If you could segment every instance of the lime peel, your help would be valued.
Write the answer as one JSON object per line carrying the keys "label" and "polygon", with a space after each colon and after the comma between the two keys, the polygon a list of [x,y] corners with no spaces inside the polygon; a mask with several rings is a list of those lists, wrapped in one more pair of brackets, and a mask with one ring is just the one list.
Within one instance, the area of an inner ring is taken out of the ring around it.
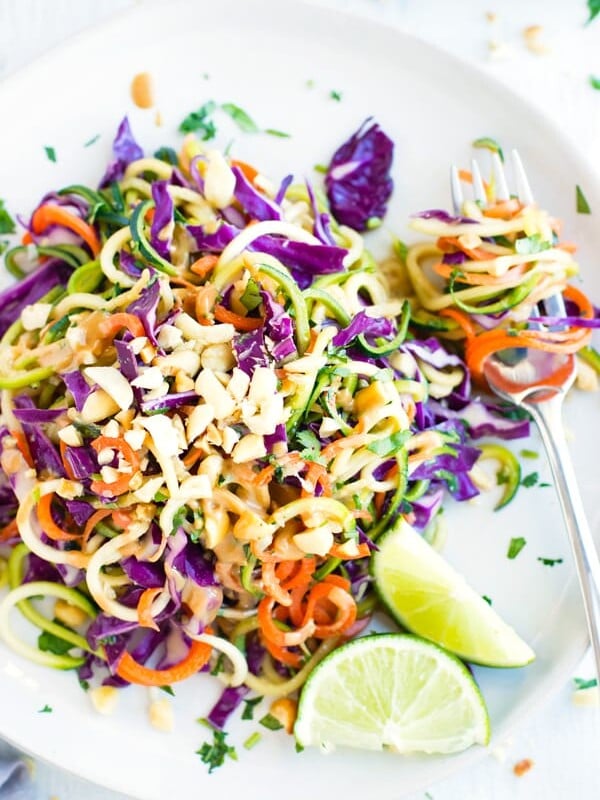
{"label": "lime peel", "polygon": [[379,549],[372,558],[372,570],[379,595],[391,614],[402,627],[431,641],[469,662],[496,667],[522,667],[534,660],[535,654],[529,646],[465,580],[451,565],[436,552],[405,520],[401,520],[377,542]]}
{"label": "lime peel", "polygon": [[431,643],[409,634],[375,634],[356,639],[332,652],[314,670],[302,691],[295,728],[296,740],[303,746],[317,745],[326,750],[341,746],[372,750],[392,750],[398,753],[456,753],[476,744],[487,745],[490,733],[489,716],[481,693],[469,671],[458,659]]}

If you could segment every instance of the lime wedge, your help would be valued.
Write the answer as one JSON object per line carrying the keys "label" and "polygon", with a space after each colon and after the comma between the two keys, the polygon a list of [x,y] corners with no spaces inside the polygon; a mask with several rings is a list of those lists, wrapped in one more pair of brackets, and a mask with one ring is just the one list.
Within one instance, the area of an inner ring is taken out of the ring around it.
{"label": "lime wedge", "polygon": [[519,636],[461,576],[404,520],[400,521],[378,541],[379,550],[374,553],[372,567],[377,589],[383,602],[400,625],[450,651],[466,661],[493,667],[519,667],[530,663],[535,657],[533,650]]}
{"label": "lime wedge", "polygon": [[302,690],[295,729],[296,740],[303,746],[316,745],[328,750],[336,746],[345,746],[371,750],[391,749],[399,753],[452,753],[461,751],[475,744],[487,744],[489,737],[489,718],[482,696],[471,674],[459,660],[431,643],[407,634],[375,634],[359,638],[335,650],[316,667]]}

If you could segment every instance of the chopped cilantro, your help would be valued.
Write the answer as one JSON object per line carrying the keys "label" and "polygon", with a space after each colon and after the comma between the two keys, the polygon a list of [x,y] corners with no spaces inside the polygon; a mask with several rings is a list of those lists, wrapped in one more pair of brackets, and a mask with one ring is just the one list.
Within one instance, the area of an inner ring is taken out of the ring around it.
{"label": "chopped cilantro", "polygon": [[167,694],[174,697],[175,693],[173,689],[170,685],[166,685],[158,687]]}
{"label": "chopped cilantro", "polygon": [[80,679],[79,684],[82,690],[87,691],[89,690],[90,685],[88,681]]}
{"label": "chopped cilantro", "polygon": [[540,234],[536,234],[519,238],[515,242],[515,248],[516,252],[523,255],[535,254],[551,248],[551,243],[543,240]]}
{"label": "chopped cilantro", "polygon": [[45,146],[44,149],[47,157],[50,162],[56,163],[57,160],[55,148],[50,146]]}
{"label": "chopped cilantro", "polygon": [[198,132],[201,136],[202,140],[206,141],[212,139],[216,134],[216,128],[210,116],[218,106],[213,100],[205,102],[198,110],[192,112],[186,116],[179,126],[179,131],[185,133]]}
{"label": "chopped cilantro", "polygon": [[591,23],[600,12],[600,0],[587,0],[587,4],[589,16],[586,22],[586,25]]}
{"label": "chopped cilantro", "polygon": [[526,449],[522,449],[520,452],[520,456],[524,458],[531,459],[535,459],[539,457],[539,453],[535,451]]}
{"label": "chopped cilantro", "polygon": [[321,445],[318,438],[315,433],[308,429],[307,429],[296,432],[296,439],[304,449],[300,452],[302,457],[309,460],[315,460],[320,455]]}
{"label": "chopped cilantro", "polygon": [[291,134],[276,129],[270,128],[263,130],[266,134],[280,138],[291,138]]}
{"label": "chopped cilantro", "polygon": [[580,186],[576,184],[576,209],[577,213],[584,214],[591,214],[591,210],[587,200]]}
{"label": "chopped cilantro", "polygon": [[163,146],[155,150],[154,157],[167,163],[173,165],[178,165],[178,157],[176,152],[172,147]]}
{"label": "chopped cilantro", "polygon": [[209,673],[214,676],[219,674],[224,671],[224,654],[220,653],[216,661],[214,666]]}
{"label": "chopped cilantro", "polygon": [[598,681],[596,678],[586,679],[575,677],[573,680],[575,687],[577,691],[595,687],[598,686]]}
{"label": "chopped cilantro", "polygon": [[92,137],[88,140],[82,145],[86,148],[91,146],[97,142],[100,138],[100,134],[96,134],[96,135]]}
{"label": "chopped cilantro", "polygon": [[208,72],[204,72],[202,76],[204,80],[209,80],[210,78],[210,74]]}
{"label": "chopped cilantro", "polygon": [[[304,751],[305,748],[298,742],[296,740],[295,745],[295,749],[296,753],[300,753]],[[375,631],[371,632],[374,633],[374,632]]]}
{"label": "chopped cilantro", "polygon": [[559,564],[563,562],[563,558],[551,559],[553,558],[538,557],[537,561],[539,561],[544,565],[553,567],[554,565]]}
{"label": "chopped cilantro", "polygon": [[492,605],[492,601],[490,597],[486,595],[482,595],[482,599],[491,606]]}
{"label": "chopped cilantro", "polygon": [[250,750],[259,743],[262,737],[259,731],[255,731],[244,741],[243,745],[245,749]]}
{"label": "chopped cilantro", "polygon": [[373,442],[367,446],[367,449],[372,452],[381,457],[386,457],[395,453],[403,447],[410,437],[412,435],[410,431],[399,431],[385,438]]}
{"label": "chopped cilantro", "polygon": [[498,154],[502,162],[504,162],[504,156],[503,151],[497,141],[490,137],[482,137],[473,141],[472,144],[473,148],[485,149]]}
{"label": "chopped cilantro", "polygon": [[589,79],[589,83],[592,88],[596,90],[600,90],[600,78],[590,74]]}
{"label": "chopped cilantro", "polygon": [[339,102],[342,100],[342,93],[339,91],[335,90],[331,90],[329,95],[331,99],[336,101]]}
{"label": "chopped cilantro", "polygon": [[53,709],[47,704],[45,704],[42,708],[38,710],[38,713],[52,713]]}
{"label": "chopped cilantro", "polygon": [[408,250],[408,246],[403,241],[398,238],[394,236],[392,242],[393,250],[395,254],[403,264],[406,260]]}
{"label": "chopped cilantro", "polygon": [[534,486],[539,483],[539,472],[532,472],[524,477],[521,481],[521,485],[526,488],[530,488]]}
{"label": "chopped cilantro", "polygon": [[15,232],[15,225],[14,221],[6,209],[5,210],[4,201],[0,199],[0,234],[11,234]]}
{"label": "chopped cilantro", "polygon": [[313,166],[313,170],[317,172],[322,174],[326,174],[328,172],[328,168],[327,165],[321,164],[316,164]]}
{"label": "chopped cilantro", "polygon": [[426,800],[434,800],[433,796],[427,791],[426,793],[425,791],[425,796]]}
{"label": "chopped cilantro", "polygon": [[47,631],[43,631],[38,638],[38,646],[41,651],[48,652],[58,655],[65,655],[73,646],[73,644]]}
{"label": "chopped cilantro", "polygon": [[526,539],[523,537],[514,537],[511,538],[507,553],[507,557],[510,559],[514,559],[519,554],[526,544]]}
{"label": "chopped cilantro", "polygon": [[261,702],[263,698],[262,696],[256,697],[244,700],[245,707],[241,716],[241,720],[254,720],[254,714],[255,706]]}
{"label": "chopped cilantro", "polygon": [[187,506],[184,505],[180,507],[173,517],[172,524],[172,533],[176,532],[183,524],[186,520],[187,512]]}
{"label": "chopped cilantro", "polygon": [[240,298],[240,301],[248,311],[252,311],[258,307],[261,303],[262,299],[259,286],[252,278],[250,278]]}
{"label": "chopped cilantro", "polygon": [[226,757],[237,760],[237,754],[235,748],[226,744],[227,733],[223,731],[213,730],[213,743],[205,742],[196,752],[200,757],[203,763],[209,765],[209,775],[215,769],[223,765]]}
{"label": "chopped cilantro", "polygon": [[283,726],[279,720],[274,716],[269,713],[263,717],[259,720],[259,724],[268,729],[273,731],[278,730],[283,728]]}
{"label": "chopped cilantro", "polygon": [[220,106],[223,111],[231,117],[231,118],[243,132],[256,133],[260,131],[259,128],[251,117],[240,107],[232,103],[225,103]]}

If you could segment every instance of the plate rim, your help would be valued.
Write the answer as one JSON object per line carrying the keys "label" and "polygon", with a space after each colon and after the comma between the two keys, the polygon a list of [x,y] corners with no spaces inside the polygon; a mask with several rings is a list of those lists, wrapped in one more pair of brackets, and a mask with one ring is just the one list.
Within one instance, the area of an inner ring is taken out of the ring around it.
{"label": "plate rim", "polygon": [[[365,35],[393,36],[450,64],[454,68],[468,73],[482,84],[487,84],[500,100],[507,99],[510,103],[538,116],[542,128],[549,130],[561,149],[566,150],[581,173],[589,173],[588,184],[600,193],[600,165],[587,161],[581,149],[560,127],[557,121],[540,105],[512,89],[496,75],[485,69],[484,65],[450,51],[390,21],[380,20],[357,11],[344,8],[336,9],[317,0],[286,0],[287,7],[295,7],[295,13],[312,14],[340,22],[340,16],[353,24],[360,22],[365,28]],[[568,668],[571,672],[590,646],[584,625],[570,645],[571,657],[566,659],[564,670],[556,670],[545,677],[545,690],[527,698],[511,710],[506,718],[493,733],[492,742],[488,747],[475,747],[453,758],[436,759],[431,784],[436,784],[480,761],[491,752],[497,740],[505,738],[548,705],[564,684]],[[152,9],[168,5],[172,14],[174,8],[194,6],[195,0],[142,0],[126,8],[117,10],[109,17],[97,23],[92,23],[46,48],[27,63],[11,71],[0,80],[0,104],[4,94],[57,59],[89,41],[110,36],[111,31]],[[37,748],[30,748],[26,742],[4,731],[0,723],[0,737],[11,746],[53,767],[100,787],[127,794],[140,800],[145,800],[146,794],[136,793],[135,778],[119,774],[113,780],[111,773],[103,773],[102,783],[90,775],[102,771],[75,767],[63,758],[53,759]],[[253,5],[257,9],[281,9],[281,0],[225,0],[225,4]],[[565,592],[578,582],[574,573],[564,586]],[[412,786],[402,790],[402,795],[415,790]]]}

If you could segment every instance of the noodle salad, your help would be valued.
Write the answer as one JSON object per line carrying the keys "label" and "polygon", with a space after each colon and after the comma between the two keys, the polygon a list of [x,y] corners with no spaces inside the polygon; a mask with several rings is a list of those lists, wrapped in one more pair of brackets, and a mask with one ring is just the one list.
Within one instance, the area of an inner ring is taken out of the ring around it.
{"label": "noodle salad", "polygon": [[[76,670],[83,687],[138,685],[164,687],[210,669],[224,684],[223,695],[208,717],[218,729],[249,692],[273,698],[292,698],[325,655],[366,628],[379,603],[369,566],[378,538],[401,514],[431,542],[435,538],[445,495],[462,502],[477,495],[476,466],[483,450],[472,441],[487,435],[509,439],[528,435],[529,421],[502,404],[479,399],[470,382],[481,380],[481,363],[493,350],[517,344],[571,352],[588,347],[593,306],[566,281],[578,271],[569,245],[559,244],[557,223],[539,208],[524,208],[515,201],[465,209],[463,218],[432,210],[414,217],[412,227],[436,241],[413,246],[381,270],[365,246],[362,232],[381,222],[391,191],[392,143],[375,123],[367,122],[334,155],[325,180],[326,193],[288,176],[276,187],[260,172],[187,135],[178,154],[167,147],[146,158],[124,119],[114,144],[114,157],[97,189],[76,184],[45,195],[27,223],[23,244],[6,253],[6,266],[20,280],[0,296],[1,499],[0,539],[9,590],[0,607],[0,635],[15,651],[45,666]],[[529,330],[526,322],[536,301],[562,290],[570,305],[567,327],[555,332]],[[14,606],[41,631],[37,647],[24,642],[9,623]],[[54,613],[46,618],[31,602],[36,596],[54,598]]]}

